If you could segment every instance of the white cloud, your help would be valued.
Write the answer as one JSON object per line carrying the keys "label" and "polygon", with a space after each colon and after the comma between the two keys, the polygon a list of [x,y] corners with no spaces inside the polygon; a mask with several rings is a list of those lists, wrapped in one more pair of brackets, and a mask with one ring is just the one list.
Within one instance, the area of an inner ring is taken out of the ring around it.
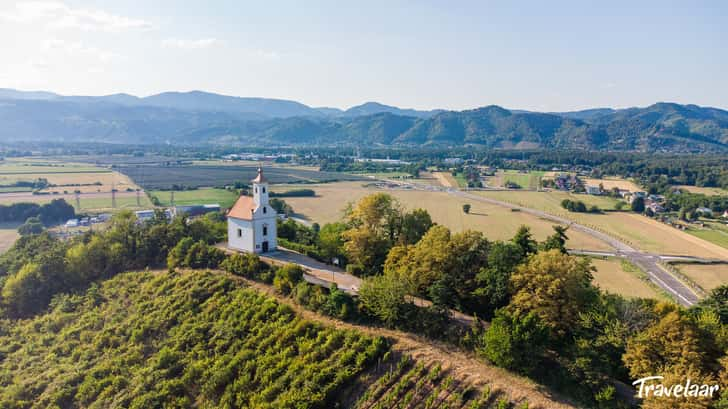
{"label": "white cloud", "polygon": [[48,29],[75,29],[85,31],[96,31],[117,32],[131,30],[148,30],[155,27],[149,22],[141,19],[137,19],[111,14],[102,10],[96,10],[70,7],[61,2],[43,1],[16,2],[14,10],[7,12],[0,12],[0,19],[20,23],[44,23]]}
{"label": "white cloud", "polygon": [[59,39],[49,39],[44,44],[43,48],[48,56],[58,56],[62,57],[66,56],[75,57],[84,57],[93,60],[94,62],[106,64],[122,58],[121,55],[108,51],[102,50],[92,46],[88,46],[81,42],[71,42]]}
{"label": "white cloud", "polygon": [[219,45],[221,42],[214,38],[207,38],[203,39],[191,40],[180,39],[170,38],[162,41],[162,46],[166,48],[191,49],[203,49],[208,48]]}

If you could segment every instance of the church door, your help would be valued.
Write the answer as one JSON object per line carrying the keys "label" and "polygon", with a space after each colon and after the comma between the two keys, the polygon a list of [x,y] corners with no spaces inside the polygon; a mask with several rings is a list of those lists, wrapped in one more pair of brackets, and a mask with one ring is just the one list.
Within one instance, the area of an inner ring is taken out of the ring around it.
{"label": "church door", "polygon": [[265,253],[269,251],[269,243],[268,241],[264,241],[263,243],[262,241],[262,252]]}

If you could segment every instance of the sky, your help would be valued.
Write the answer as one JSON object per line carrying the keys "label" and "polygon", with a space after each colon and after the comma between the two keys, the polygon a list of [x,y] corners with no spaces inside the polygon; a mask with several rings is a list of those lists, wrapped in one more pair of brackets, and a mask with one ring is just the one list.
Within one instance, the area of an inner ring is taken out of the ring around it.
{"label": "sky", "polygon": [[546,111],[562,111],[598,107],[647,106],[660,100],[728,108],[728,1],[464,1],[364,1],[118,0],[0,1],[0,88],[52,91],[66,95],[104,95],[122,92],[142,96],[168,91],[202,90],[230,95],[291,99],[310,105],[344,108],[370,101],[417,109],[467,109],[494,104],[510,108]]}

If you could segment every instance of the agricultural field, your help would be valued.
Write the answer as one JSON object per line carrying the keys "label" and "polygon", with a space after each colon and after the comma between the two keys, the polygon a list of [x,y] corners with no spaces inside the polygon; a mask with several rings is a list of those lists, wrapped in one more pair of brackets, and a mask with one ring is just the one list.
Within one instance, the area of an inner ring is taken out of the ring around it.
{"label": "agricultural field", "polygon": [[597,269],[594,273],[594,283],[599,286],[602,290],[628,297],[663,299],[666,297],[658,291],[641,270],[627,261],[622,259],[614,258],[598,258],[594,257],[591,264]]}
{"label": "agricultural field", "polygon": [[32,402],[39,407],[127,407],[138,408],[161,407],[163,402],[175,402],[181,406],[226,407],[333,407],[340,398],[338,394],[366,370],[374,365],[390,347],[382,337],[366,335],[359,331],[326,326],[301,318],[288,306],[219,274],[199,271],[194,273],[142,272],[126,273],[104,282],[83,296],[64,295],[61,306],[31,319],[8,322],[0,334],[3,356],[0,366],[0,407],[23,407]]}
{"label": "agricultural field", "polygon": [[[379,189],[372,187],[366,187],[359,181],[305,186],[316,191],[316,197],[292,197],[284,199],[293,209],[297,216],[322,224],[341,220],[348,203],[355,202],[368,194],[384,192],[396,197],[404,207],[409,209],[424,208],[429,212],[435,222],[446,226],[454,231],[460,231],[471,229],[484,232],[489,239],[496,240],[510,239],[521,225],[529,226],[537,239],[542,240],[553,232],[553,223],[525,213],[515,212],[503,207],[479,202],[472,202],[441,192],[389,189]],[[609,246],[581,232],[571,231],[567,233],[570,238],[568,245],[574,249],[611,250]],[[471,203],[471,214],[466,214],[461,210],[464,203]],[[296,186],[273,186],[272,191],[284,191]]]}
{"label": "agricultural field", "polygon": [[[248,183],[257,175],[257,166],[229,166],[121,166],[117,168],[118,171],[128,176],[146,190],[165,190],[172,189],[175,185],[189,187],[220,187],[234,184],[239,182]],[[265,176],[271,184],[292,183],[315,183],[367,179],[361,176],[342,173],[316,171],[294,168],[284,168],[274,167],[264,169]]]}
{"label": "agricultural field", "polygon": [[687,233],[725,248],[728,249],[728,227],[725,225],[718,222],[709,221],[711,222],[705,222],[705,227],[697,227],[692,225],[688,226]]}
{"label": "agricultural field", "polygon": [[427,171],[420,171],[419,178],[413,180],[414,182],[431,186],[443,186],[440,181],[435,175],[435,173]]}
{"label": "agricultural field", "polygon": [[29,193],[21,194],[0,194],[0,204],[8,205],[13,203],[28,202],[42,204],[47,203],[55,199],[64,199],[78,211],[109,211],[121,209],[132,209],[149,208],[153,206],[148,197],[142,192],[139,197],[139,202],[138,206],[136,192],[117,192],[116,197],[116,208],[112,206],[111,192],[94,193],[82,193],[79,198],[80,204],[80,208],[77,204],[75,194],[33,195]]}
{"label": "agricultural field", "polygon": [[[475,193],[488,197],[540,210],[563,217],[588,226],[618,238],[633,246],[642,250],[661,254],[682,255],[711,258],[728,259],[728,249],[697,237],[650,218],[630,212],[608,212],[601,214],[593,214],[568,212],[560,206],[560,201],[569,193],[559,192],[516,192],[480,191]],[[616,199],[601,196],[581,195],[570,195],[584,202],[588,205],[595,204],[604,209],[608,203],[616,203]]]}
{"label": "agricultural field", "polygon": [[709,196],[716,195],[723,196],[728,195],[728,190],[723,189],[719,188],[709,187],[703,187],[684,185],[680,185],[676,187],[686,190],[691,193],[695,193],[702,194]]}
{"label": "agricultural field", "polygon": [[417,362],[405,354],[398,362],[389,364],[382,375],[361,395],[353,408],[359,409],[412,408],[461,408],[510,407],[515,406],[505,394],[498,390],[493,390],[488,386],[477,388],[467,382],[456,378],[443,369],[439,363],[428,367],[422,362]]}
{"label": "agricultural field", "polygon": [[605,177],[601,179],[591,178],[582,178],[585,185],[593,186],[597,186],[602,184],[605,190],[610,190],[616,187],[623,190],[629,190],[630,192],[641,191],[645,190],[639,186],[631,180],[615,177]]}
{"label": "agricultural field", "polygon": [[19,226],[17,223],[0,223],[0,254],[4,253],[7,250],[12,246],[19,236],[17,230]]}
{"label": "agricultural field", "polygon": [[577,194],[556,190],[544,192],[511,190],[507,191],[478,191],[474,193],[518,205],[544,211],[548,213],[561,215],[568,211],[561,206],[561,202],[565,199],[584,202],[588,207],[595,205],[604,210],[613,210],[620,200],[615,199],[607,196],[599,196],[583,194]]}
{"label": "agricultural field", "polygon": [[672,265],[702,288],[708,292],[713,289],[721,285],[728,284],[728,264],[699,264],[675,263]]}
{"label": "agricultural field", "polygon": [[489,187],[504,187],[509,182],[518,184],[521,188],[526,189],[535,190],[539,188],[541,178],[545,176],[545,172],[537,171],[522,172],[514,170],[498,170],[494,176],[487,177],[486,180]]}
{"label": "agricultural field", "polygon": [[11,158],[0,163],[0,189],[0,193],[30,191],[32,188],[21,188],[8,186],[18,182],[33,182],[39,179],[46,179],[51,186],[44,188],[42,192],[72,193],[77,190],[84,192],[110,192],[112,188],[119,191],[134,190],[139,187],[127,177],[106,167],[99,167],[86,164],[35,159],[36,158]]}
{"label": "agricultural field", "polygon": [[[218,204],[223,208],[230,208],[238,198],[238,194],[234,191],[230,191],[225,189],[204,188],[194,190],[180,191],[174,191],[174,205],[181,205],[208,204]],[[160,206],[171,206],[171,191],[148,191],[149,196],[158,198]]]}
{"label": "agricultural field", "polygon": [[459,181],[449,172],[432,172],[433,177],[438,181],[440,186],[449,187],[459,187],[460,185]]}

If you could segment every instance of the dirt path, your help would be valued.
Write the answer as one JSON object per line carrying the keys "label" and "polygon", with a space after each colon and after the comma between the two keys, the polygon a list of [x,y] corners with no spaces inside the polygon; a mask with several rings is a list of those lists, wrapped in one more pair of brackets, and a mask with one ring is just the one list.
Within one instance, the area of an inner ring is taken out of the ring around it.
{"label": "dirt path", "polygon": [[429,365],[441,363],[443,370],[449,370],[456,379],[471,384],[476,388],[489,385],[492,391],[501,391],[513,401],[527,401],[530,408],[573,408],[578,407],[563,398],[555,396],[539,385],[528,379],[512,374],[505,370],[487,364],[479,360],[473,353],[464,351],[447,344],[404,332],[384,328],[367,326],[340,321],[305,309],[288,298],[276,293],[272,287],[264,284],[219,271],[219,272],[275,298],[280,302],[290,306],[299,314],[306,319],[338,328],[357,330],[375,336],[384,336],[393,342],[392,350],[408,354],[415,359]]}
{"label": "dirt path", "polygon": [[442,172],[433,172],[432,174],[442,186],[447,187],[457,187],[459,186],[455,183],[454,185],[450,178],[448,178],[446,174]]}

